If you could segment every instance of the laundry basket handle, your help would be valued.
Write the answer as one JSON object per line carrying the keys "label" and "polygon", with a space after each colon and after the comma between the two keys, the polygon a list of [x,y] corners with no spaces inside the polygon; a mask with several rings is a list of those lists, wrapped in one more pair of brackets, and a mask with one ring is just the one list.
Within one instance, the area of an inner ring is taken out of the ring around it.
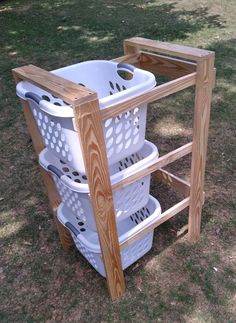
{"label": "laundry basket handle", "polygon": [[52,172],[59,178],[61,178],[64,174],[62,171],[55,166],[51,164],[50,163],[47,167],[48,170]]}
{"label": "laundry basket handle", "polygon": [[120,70],[124,70],[129,72],[134,73],[135,67],[135,66],[125,63],[118,63],[117,65],[117,69]]}
{"label": "laundry basket handle", "polygon": [[78,236],[80,233],[75,227],[73,224],[68,221],[65,223],[65,226],[76,236]]}
{"label": "laundry basket handle", "polygon": [[25,97],[34,101],[38,104],[39,104],[39,103],[42,99],[40,96],[32,92],[26,92],[25,95]]}

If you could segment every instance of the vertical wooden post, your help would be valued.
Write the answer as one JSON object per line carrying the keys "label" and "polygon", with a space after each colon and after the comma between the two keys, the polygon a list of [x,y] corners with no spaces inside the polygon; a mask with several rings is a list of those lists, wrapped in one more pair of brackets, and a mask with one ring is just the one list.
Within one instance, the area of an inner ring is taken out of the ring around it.
{"label": "vertical wooden post", "polygon": [[75,120],[81,146],[83,155],[90,193],[90,196],[95,216],[97,229],[104,263],[109,291],[112,299],[114,300],[120,297],[125,292],[125,284],[121,261],[120,251],[113,202],[113,200],[106,150],[103,133],[101,115],[99,109],[99,101],[96,99],[74,107]]}
{"label": "vertical wooden post", "polygon": [[135,54],[139,52],[140,51],[139,48],[136,47],[128,44],[127,43],[125,39],[123,43],[124,54],[127,55]]}
{"label": "vertical wooden post", "polygon": [[[44,184],[46,188],[49,200],[50,207],[52,211],[58,232],[59,236],[62,246],[65,251],[69,251],[73,245],[73,241],[69,232],[58,220],[56,216],[56,210],[59,205],[61,201],[53,180],[49,174],[44,170],[40,167],[43,180]],[[37,159],[39,155],[44,148],[44,144],[43,139],[39,131],[30,108],[28,102],[21,99],[21,103],[23,110],[26,122],[32,141]],[[20,81],[16,76],[15,78],[16,84]]]}
{"label": "vertical wooden post", "polygon": [[190,203],[189,212],[189,224],[188,237],[189,241],[196,241],[200,236],[201,216],[203,201],[203,193],[205,172],[205,168],[207,147],[210,112],[212,93],[214,78],[214,53],[212,53],[204,59],[197,62],[197,74],[195,98],[194,122],[193,129],[193,148],[192,152],[191,175]]}

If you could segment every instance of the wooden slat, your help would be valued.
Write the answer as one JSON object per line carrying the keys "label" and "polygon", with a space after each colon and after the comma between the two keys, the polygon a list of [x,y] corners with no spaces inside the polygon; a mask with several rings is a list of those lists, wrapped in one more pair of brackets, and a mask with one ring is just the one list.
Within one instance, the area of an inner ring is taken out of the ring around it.
{"label": "wooden slat", "polygon": [[143,230],[138,232],[134,235],[128,240],[120,245],[121,250],[122,250],[130,245],[147,233],[155,229],[155,228],[168,220],[178,213],[185,209],[185,208],[189,206],[190,198],[191,197],[188,197],[183,200],[167,210],[161,214],[161,216],[157,218],[154,222],[151,223],[147,226]]}
{"label": "wooden slat", "polygon": [[139,68],[150,71],[150,72],[155,73],[172,78],[177,78],[192,73],[196,71],[196,64],[191,62],[189,62],[182,60],[165,56],[150,53],[146,52],[142,52],[141,51],[140,56]]}
{"label": "wooden slat", "polygon": [[144,93],[132,98],[128,99],[121,103],[115,104],[105,109],[100,112],[103,120],[110,118],[132,109],[143,104],[147,104],[168,96],[172,94],[180,91],[194,85],[196,80],[196,72],[189,74],[184,76],[161,85],[154,88]]}
{"label": "wooden slat", "polygon": [[203,201],[203,195],[205,171],[206,156],[207,148],[208,134],[210,115],[210,111],[212,94],[212,90],[214,82],[214,58],[213,56],[203,61],[197,63],[197,77],[195,99],[194,121],[193,132],[193,146],[191,170],[191,185],[190,196],[189,221],[189,241],[195,241],[198,239],[200,234],[201,216]]}
{"label": "wooden slat", "polygon": [[106,276],[110,293],[113,300],[121,296],[125,290],[125,286],[120,253],[113,201],[106,150],[103,134],[102,124],[99,109],[99,105],[98,100],[94,100],[80,105],[80,106],[74,108],[75,120],[83,155],[90,193],[90,198],[92,203],[95,216],[96,224],[106,271]]}
{"label": "wooden slat", "polygon": [[126,55],[113,59],[112,60],[112,61],[117,62],[121,62],[131,64],[137,67],[138,67],[139,63],[140,53],[135,53],[137,54],[132,54]]}
{"label": "wooden slat", "polygon": [[56,75],[33,65],[25,66],[13,69],[13,74],[15,79],[28,81],[33,84],[43,89],[60,98],[69,104],[73,104],[78,105],[78,104],[88,100],[88,95],[90,98],[90,100],[96,98],[96,94],[93,91]]}
{"label": "wooden slat", "polygon": [[165,54],[180,57],[183,59],[187,59],[195,61],[200,61],[205,59],[210,56],[214,55],[214,53],[210,51],[202,49],[194,48],[186,46],[157,41],[155,40],[151,40],[139,37],[133,37],[135,38],[125,39],[124,44],[125,48],[129,48],[129,52],[127,53],[126,51],[126,54],[130,54],[135,52],[139,49],[144,49]]}
{"label": "wooden slat", "polygon": [[160,169],[153,173],[153,175],[155,178],[169,186],[185,196],[185,197],[189,196],[190,192],[190,183],[176,176],[165,170],[161,169]]}
{"label": "wooden slat", "polygon": [[192,142],[191,142],[175,150],[174,150],[167,154],[161,157],[155,162],[151,165],[146,168],[136,172],[135,174],[131,175],[117,183],[112,185],[112,187],[113,191],[117,190],[126,186],[142,178],[143,177],[148,175],[165,166],[177,160],[190,153],[191,153],[192,149]]}
{"label": "wooden slat", "polygon": [[[65,251],[69,251],[74,244],[70,234],[68,230],[59,222],[56,216],[56,210],[61,202],[61,200],[53,180],[49,174],[41,167],[40,168],[42,177],[48,196],[49,200],[49,204],[55,221],[59,236],[62,246]],[[37,159],[38,159],[39,153],[45,148],[43,139],[35,122],[33,115],[29,106],[28,102],[20,99],[24,114],[26,122],[32,141],[32,142]]]}

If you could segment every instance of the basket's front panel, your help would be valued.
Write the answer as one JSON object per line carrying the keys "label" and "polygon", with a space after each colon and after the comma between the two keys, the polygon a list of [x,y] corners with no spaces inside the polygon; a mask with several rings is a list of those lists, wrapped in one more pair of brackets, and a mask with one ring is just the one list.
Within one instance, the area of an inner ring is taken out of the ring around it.
{"label": "basket's front panel", "polygon": [[46,146],[55,155],[62,160],[69,163],[73,168],[85,173],[85,170],[79,141],[77,132],[74,129],[72,118],[62,118],[53,116],[47,113],[40,109],[39,105],[34,102],[30,100],[30,106],[37,124]]}
{"label": "basket's front panel", "polygon": [[55,182],[59,193],[62,199],[62,200],[75,217],[76,219],[81,220],[86,223],[85,210],[82,203],[81,202],[80,196],[81,194],[74,191],[73,191],[65,186],[57,176],[53,176]]}
{"label": "basket's front panel", "polygon": [[121,254],[122,258],[122,265],[123,269],[125,269],[129,266],[135,262],[151,249],[153,240],[153,231],[151,231],[135,242],[133,243],[128,247],[122,250]]}
{"label": "basket's front panel", "polygon": [[106,276],[105,271],[105,270],[101,255],[100,253],[96,253],[92,252],[85,247],[78,239],[74,238],[75,243],[77,248],[81,254],[85,257],[90,264],[104,277]]}
{"label": "basket's front panel", "polygon": [[115,210],[116,211],[117,221],[119,221],[130,215],[144,206],[148,202],[149,196],[150,181],[150,177],[149,175],[123,188],[118,190],[113,193]]}
{"label": "basket's front panel", "polygon": [[103,128],[107,151],[107,155],[109,163],[112,164],[133,153],[139,150],[143,146],[145,137],[146,119],[146,113],[147,109],[146,105],[141,107],[137,107],[131,110],[112,118],[106,120],[103,124]]}

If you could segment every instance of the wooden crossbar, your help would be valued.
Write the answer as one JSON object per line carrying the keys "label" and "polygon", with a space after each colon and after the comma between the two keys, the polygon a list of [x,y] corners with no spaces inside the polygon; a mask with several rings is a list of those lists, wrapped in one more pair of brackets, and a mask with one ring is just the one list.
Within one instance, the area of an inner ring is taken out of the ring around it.
{"label": "wooden crossbar", "polygon": [[175,215],[183,210],[187,207],[189,206],[190,201],[190,197],[186,197],[185,199],[178,203],[161,214],[156,220],[152,222],[148,225],[142,230],[136,233],[129,239],[120,245],[121,250],[127,247],[141,237],[152,230],[156,229],[155,228],[171,218]]}
{"label": "wooden crossbar", "polygon": [[153,173],[153,176],[158,180],[173,188],[180,193],[185,197],[189,196],[190,192],[190,183],[178,177],[163,169],[159,169]]}
{"label": "wooden crossbar", "polygon": [[150,103],[185,89],[189,87],[194,85],[196,81],[196,72],[186,75],[156,87],[142,94],[132,98],[126,100],[126,101],[110,106],[110,107],[100,111],[102,120],[105,120],[125,112],[143,104]]}
{"label": "wooden crossbar", "polygon": [[208,58],[212,56],[214,56],[214,52],[207,50],[196,48],[192,48],[192,47],[175,44],[153,40],[151,40],[139,37],[135,37],[125,40],[124,43],[125,47],[133,47],[139,49],[144,49],[161,53],[174,56],[180,57],[184,59],[187,59],[195,61],[201,61]]}
{"label": "wooden crossbar", "polygon": [[140,53],[139,64],[139,68],[155,73],[172,78],[176,78],[192,73],[196,71],[196,63],[186,61],[166,56],[141,51]]}
{"label": "wooden crossbar", "polygon": [[17,83],[22,80],[28,81],[33,84],[39,87],[60,98],[66,102],[75,106],[82,103],[82,102],[94,99],[96,99],[97,96],[95,92],[82,86],[40,68],[33,65],[28,65],[26,66],[19,67],[12,70],[14,78]]}
{"label": "wooden crossbar", "polygon": [[189,143],[179,148],[168,153],[161,157],[156,161],[152,162],[154,163],[150,165],[147,168],[140,170],[117,183],[113,184],[112,187],[113,191],[115,191],[128,185],[142,178],[143,177],[148,175],[165,166],[175,161],[192,152],[192,142]]}

